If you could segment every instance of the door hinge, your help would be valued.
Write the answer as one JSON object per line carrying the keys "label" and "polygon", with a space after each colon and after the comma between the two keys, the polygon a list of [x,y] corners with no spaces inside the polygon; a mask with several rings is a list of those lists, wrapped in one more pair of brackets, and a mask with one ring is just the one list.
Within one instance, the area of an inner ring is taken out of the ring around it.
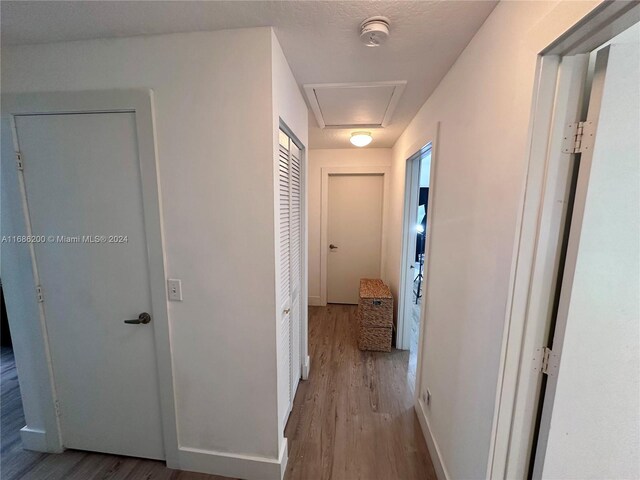
{"label": "door hinge", "polygon": [[535,365],[535,369],[549,376],[553,376],[557,374],[559,364],[558,360],[558,356],[548,347],[536,349],[536,354],[534,358]]}
{"label": "door hinge", "polygon": [[582,121],[584,122],[571,123],[566,126],[563,139],[562,152],[571,154],[580,153],[593,149],[595,134],[595,127],[593,121]]}
{"label": "door hinge", "polygon": [[22,172],[24,168],[23,163],[22,156],[21,152],[17,151],[19,152],[15,152],[17,169]]}
{"label": "door hinge", "polygon": [[55,414],[58,417],[62,416],[61,415],[60,404],[59,400],[55,400],[54,402]]}
{"label": "door hinge", "polygon": [[43,290],[41,285],[37,285],[36,288],[36,294],[38,303],[40,303],[44,302]]}

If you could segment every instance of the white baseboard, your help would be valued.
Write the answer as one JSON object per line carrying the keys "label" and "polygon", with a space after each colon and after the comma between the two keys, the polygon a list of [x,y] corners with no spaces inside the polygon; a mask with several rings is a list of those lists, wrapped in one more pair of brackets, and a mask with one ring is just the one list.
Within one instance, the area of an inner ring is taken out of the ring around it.
{"label": "white baseboard", "polygon": [[326,306],[326,305],[322,303],[321,298],[320,296],[309,296],[308,299],[308,305],[311,306]]}
{"label": "white baseboard", "polygon": [[451,478],[447,470],[441,455],[441,453],[436,440],[432,433],[429,421],[424,411],[424,406],[421,400],[418,400],[415,406],[415,410],[425,438],[432,462],[434,466],[438,480],[448,480]]}
{"label": "white baseboard", "polygon": [[280,449],[279,459],[264,457],[229,453],[183,447],[179,447],[178,455],[179,461],[178,469],[183,470],[249,480],[282,480],[286,469],[288,454],[287,440],[285,437]]}
{"label": "white baseboard", "polygon": [[20,435],[24,449],[42,452],[59,453],[63,450],[51,450],[48,444],[46,434],[44,430],[30,428],[26,426],[20,430]]}
{"label": "white baseboard", "polygon": [[307,380],[309,376],[310,370],[310,357],[307,355],[303,365],[302,368],[302,378],[303,380]]}

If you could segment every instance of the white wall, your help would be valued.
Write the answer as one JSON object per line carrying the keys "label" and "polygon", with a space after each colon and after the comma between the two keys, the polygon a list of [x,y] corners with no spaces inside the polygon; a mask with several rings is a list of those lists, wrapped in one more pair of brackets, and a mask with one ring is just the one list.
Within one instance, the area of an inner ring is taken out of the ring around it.
{"label": "white wall", "polygon": [[[391,166],[391,149],[383,148],[354,148],[345,149],[316,149],[308,151],[308,211],[309,259],[308,263],[309,279],[309,288],[308,292],[310,305],[320,305],[321,289],[320,285],[321,265],[320,243],[321,233],[321,171],[322,167],[379,166]],[[389,229],[385,228],[382,241],[384,247]]]}
{"label": "white wall", "polygon": [[431,234],[431,255],[424,327],[425,331],[419,393],[428,388],[432,395],[431,406],[424,409],[424,419],[437,448],[432,454],[452,479],[483,478],[487,468],[504,322],[518,212],[521,205],[527,155],[527,145],[537,54],[593,8],[598,2],[542,2],[503,2],[498,5],[394,146],[393,157],[387,271],[393,293],[397,298],[400,272],[402,218],[406,159],[431,139],[427,134],[440,122],[437,151]]}
{"label": "white wall", "polygon": [[[276,375],[275,264],[273,182],[275,119],[281,114],[305,141],[308,124],[301,110],[297,86],[290,99],[291,80],[281,60],[281,53],[270,27],[2,48],[2,92],[15,92],[152,87],[155,94],[155,112],[160,184],[162,194],[167,276],[182,279],[184,302],[169,302],[169,310],[179,442],[181,450],[194,454],[244,455],[277,462],[283,433],[278,429]],[[20,280],[14,272],[29,267],[22,257],[22,264],[3,262],[3,280],[7,285],[9,317],[21,316],[33,324],[33,312],[19,306],[20,298],[11,294]],[[18,357],[20,375],[44,381],[38,353],[42,346],[34,337],[25,348],[34,353],[33,366]],[[25,398],[28,422],[40,423],[37,401]],[[16,208],[14,201],[5,208]]]}
{"label": "white wall", "polygon": [[[281,119],[306,148],[308,144],[308,109],[275,34],[272,31],[273,100],[274,104],[273,113],[274,128],[273,147],[274,159],[278,159],[279,145],[279,123]],[[279,445],[284,448],[282,441],[286,417],[281,413],[287,411],[289,400],[289,373],[284,366],[288,365],[289,345],[283,342],[278,327],[277,332],[279,374],[278,379],[279,390],[278,405]],[[304,326],[302,333],[306,332],[307,313],[306,302],[303,300],[301,304],[301,321]],[[274,221],[278,222],[279,206],[279,197],[274,195]],[[278,176],[278,162],[274,161],[274,188],[277,188]],[[279,267],[273,280],[276,285],[281,285]],[[306,358],[307,350],[306,344],[301,350],[301,356]],[[301,298],[306,299],[305,284],[302,288]],[[276,312],[281,312],[284,307],[278,303]],[[276,249],[280,246],[279,238],[275,240]],[[276,258],[280,259],[280,253],[276,250]],[[306,265],[303,252],[301,262]],[[307,335],[302,335],[305,344],[307,340]],[[303,175],[307,172],[303,166]],[[276,304],[280,296],[276,295]],[[277,316],[279,326],[280,315]]]}

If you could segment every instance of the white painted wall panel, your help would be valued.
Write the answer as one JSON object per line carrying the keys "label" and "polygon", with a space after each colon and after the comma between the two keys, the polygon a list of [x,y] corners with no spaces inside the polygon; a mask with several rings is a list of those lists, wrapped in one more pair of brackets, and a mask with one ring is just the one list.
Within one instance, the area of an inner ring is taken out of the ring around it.
{"label": "white painted wall panel", "polygon": [[[2,48],[2,92],[17,92],[151,87],[155,92],[156,128],[168,275],[182,280],[184,301],[169,304],[179,443],[186,448],[278,458],[280,446],[277,440],[276,374],[275,269],[273,182],[273,128],[272,84],[271,28],[248,29]],[[25,404],[30,411],[39,408],[31,400]],[[300,135],[306,138],[306,118],[301,114],[305,128]],[[37,369],[22,361],[23,369]],[[9,301],[10,313],[18,310]],[[16,290],[8,285],[8,295]]]}
{"label": "white painted wall panel", "polygon": [[[274,127],[273,136],[274,168],[278,169],[279,135],[279,122],[283,121],[305,148],[301,161],[302,205],[299,219],[303,224],[299,265],[303,268],[298,303],[284,307],[281,294],[276,302],[276,321],[280,332],[281,311],[285,308],[291,308],[293,315],[298,307],[302,328],[300,333],[303,341],[297,350],[300,358],[292,361],[303,363],[307,355],[307,283],[306,276],[307,240],[305,235],[306,225],[306,168],[308,141],[308,110],[305,102],[274,32],[272,32],[272,72],[273,120]],[[280,386],[278,398],[278,442],[281,452],[284,447],[284,427],[289,406],[290,391],[283,386],[291,386],[291,377],[290,351],[294,350],[290,342],[301,339],[289,332],[285,335],[278,335],[277,342],[278,384]],[[278,285],[282,284],[281,271],[278,267],[276,281]],[[278,249],[276,253],[277,258],[282,258]],[[296,147],[292,150],[300,155]]]}
{"label": "white painted wall panel", "polygon": [[431,406],[426,413],[446,471],[452,479],[484,478],[487,468],[502,338],[518,211],[521,205],[527,154],[527,145],[537,54],[592,9],[598,2],[541,2],[501,2],[495,9],[394,146],[388,233],[387,273],[393,293],[397,296],[399,286],[402,220],[406,159],[430,140],[426,135],[440,121],[431,245],[431,259],[426,302],[425,341],[421,383],[432,392]]}

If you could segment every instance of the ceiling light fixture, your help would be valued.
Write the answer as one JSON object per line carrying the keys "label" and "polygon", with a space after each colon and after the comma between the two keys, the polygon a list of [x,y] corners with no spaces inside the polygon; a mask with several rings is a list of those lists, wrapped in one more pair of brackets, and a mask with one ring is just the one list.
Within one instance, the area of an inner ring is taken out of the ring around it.
{"label": "ceiling light fixture", "polygon": [[360,38],[366,46],[373,47],[377,47],[385,42],[389,35],[389,28],[390,24],[388,18],[381,16],[374,16],[376,17],[371,17],[363,21],[360,26]]}
{"label": "ceiling light fixture", "polygon": [[371,133],[367,132],[359,131],[360,132],[355,132],[351,134],[350,142],[357,147],[362,147],[366,146],[371,143],[372,139]]}

